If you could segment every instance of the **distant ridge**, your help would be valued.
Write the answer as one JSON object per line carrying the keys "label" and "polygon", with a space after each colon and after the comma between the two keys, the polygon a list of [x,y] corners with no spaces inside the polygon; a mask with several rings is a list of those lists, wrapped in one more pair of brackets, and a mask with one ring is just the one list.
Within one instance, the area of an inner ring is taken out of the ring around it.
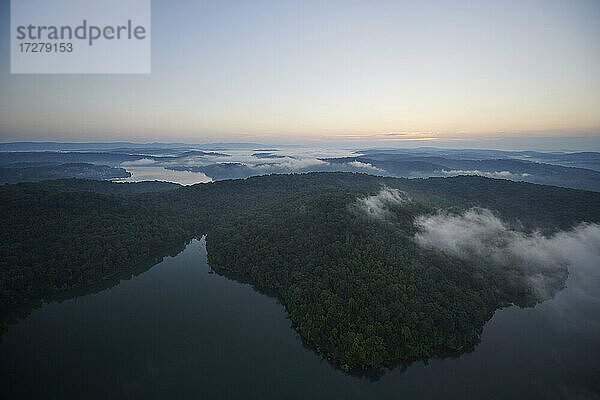
{"label": "distant ridge", "polygon": [[123,142],[5,142],[0,144],[0,152],[35,151],[73,151],[96,150],[115,150],[123,148],[136,149],[148,149],[153,148],[174,149],[196,147],[207,149],[236,148],[251,149],[260,147],[265,145],[258,143],[239,143],[235,142],[229,143],[210,143],[200,144],[178,143],[165,143],[159,142],[145,143]]}
{"label": "distant ridge", "polygon": [[0,143],[0,151],[4,152],[17,151],[57,151],[92,150],[112,150],[125,147],[142,149],[147,148],[151,148],[159,146],[163,147],[181,147],[190,145],[182,143],[143,143],[121,142],[36,142],[8,142],[4,143]]}

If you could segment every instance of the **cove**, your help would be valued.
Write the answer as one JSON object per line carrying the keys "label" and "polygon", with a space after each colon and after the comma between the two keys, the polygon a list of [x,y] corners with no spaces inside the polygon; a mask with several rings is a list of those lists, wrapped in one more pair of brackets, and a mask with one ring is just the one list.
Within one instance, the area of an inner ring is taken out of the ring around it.
{"label": "cove", "polygon": [[178,255],[167,257],[146,271],[112,286],[78,294],[74,297],[44,304],[8,328],[0,340],[0,391],[2,398],[26,399],[163,399],[215,398],[244,399],[279,399],[334,398],[367,399],[397,398],[410,399],[455,398],[515,399],[520,398],[597,398],[600,388],[600,303],[594,293],[599,293],[598,281],[587,279],[581,283],[576,273],[572,273],[566,288],[553,299],[528,309],[511,307],[498,311],[485,327],[479,344],[468,352],[381,370],[376,375],[354,376],[335,368],[302,343],[277,299],[254,290],[251,285],[228,279],[212,272],[206,261],[204,239],[191,241]]}

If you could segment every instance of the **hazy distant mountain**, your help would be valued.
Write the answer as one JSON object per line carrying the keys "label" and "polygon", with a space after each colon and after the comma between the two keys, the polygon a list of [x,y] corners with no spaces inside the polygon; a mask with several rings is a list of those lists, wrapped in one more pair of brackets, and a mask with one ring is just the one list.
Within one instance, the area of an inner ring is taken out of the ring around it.
{"label": "hazy distant mountain", "polygon": [[[317,149],[302,147],[284,146],[277,149],[257,143],[213,143],[196,145],[177,143],[158,143],[138,144],[125,142],[109,143],[0,143],[0,168],[40,168],[72,163],[85,163],[133,170],[137,166],[164,168],[171,170],[201,172],[215,180],[231,179],[278,173],[333,172],[360,172],[376,175],[399,177],[417,177],[474,175],[596,191],[600,191],[600,153],[593,152],[566,153],[562,152],[514,151],[468,149],[442,149],[427,147],[412,149],[369,149],[365,150]],[[19,176],[25,177],[34,172],[23,171],[20,175],[13,171],[11,182]],[[50,172],[50,178],[62,177]],[[94,146],[96,150],[82,150]],[[19,149],[19,151],[5,151],[8,149]],[[34,175],[42,177],[39,170]]]}
{"label": "hazy distant mountain", "polygon": [[[574,165],[600,165],[600,153],[561,153],[515,152],[476,150],[459,150],[420,149],[416,151],[408,150],[373,150],[361,152],[359,157],[340,159],[328,159],[329,162],[343,162],[356,161],[369,164],[373,166],[385,170],[389,175],[411,177],[469,175],[477,175],[498,178],[589,190],[600,191],[600,171],[592,169],[576,167]],[[554,164],[546,162],[536,162],[537,159],[553,160]]]}
{"label": "hazy distant mountain", "polygon": [[72,163],[66,164],[43,166],[37,166],[21,168],[0,168],[0,184],[38,181],[52,179],[71,178],[94,179],[101,180],[128,177],[132,175],[123,168],[116,168],[83,163]]}
{"label": "hazy distant mountain", "polygon": [[145,157],[141,155],[134,155],[105,152],[63,152],[42,151],[38,152],[8,152],[0,153],[0,167],[22,167],[46,165],[70,163],[85,163],[118,166],[121,162],[138,160]]}

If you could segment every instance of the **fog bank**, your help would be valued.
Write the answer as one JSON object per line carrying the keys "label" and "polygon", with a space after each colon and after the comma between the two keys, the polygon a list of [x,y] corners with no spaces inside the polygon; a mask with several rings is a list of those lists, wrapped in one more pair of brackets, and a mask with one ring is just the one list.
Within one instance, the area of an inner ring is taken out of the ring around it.
{"label": "fog bank", "polygon": [[564,285],[566,270],[578,274],[580,266],[600,265],[600,224],[581,223],[569,231],[562,231],[550,236],[545,236],[538,232],[527,233],[509,226],[487,209],[473,208],[461,214],[451,214],[443,212],[433,215],[416,217],[415,224],[419,231],[413,239],[423,247],[433,249],[476,263],[484,267],[490,266],[502,268],[519,286],[532,290],[536,297],[541,300],[549,298]]}

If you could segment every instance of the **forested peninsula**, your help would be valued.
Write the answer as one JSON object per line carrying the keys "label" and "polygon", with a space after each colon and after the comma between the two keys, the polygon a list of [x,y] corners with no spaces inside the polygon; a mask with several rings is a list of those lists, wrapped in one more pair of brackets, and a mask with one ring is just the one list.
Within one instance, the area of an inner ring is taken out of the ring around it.
{"label": "forested peninsula", "polygon": [[[0,247],[0,313],[5,314],[30,301],[78,288],[88,287],[135,266],[143,259],[164,255],[169,249],[206,234],[209,265],[229,278],[243,277],[256,287],[276,292],[302,339],[343,369],[374,368],[391,361],[425,358],[447,349],[459,350],[472,343],[496,309],[513,303],[525,306],[542,300],[501,269],[418,245],[414,238],[419,233],[418,218],[444,213],[457,214],[475,208],[483,208],[523,231],[550,235],[555,231],[570,229],[583,222],[600,222],[600,193],[471,176],[421,179],[386,178],[353,173],[313,173],[264,176],[183,187],[164,183],[123,184],[74,179],[0,186],[0,213],[2,220]],[[567,275],[558,274],[556,291]]]}

